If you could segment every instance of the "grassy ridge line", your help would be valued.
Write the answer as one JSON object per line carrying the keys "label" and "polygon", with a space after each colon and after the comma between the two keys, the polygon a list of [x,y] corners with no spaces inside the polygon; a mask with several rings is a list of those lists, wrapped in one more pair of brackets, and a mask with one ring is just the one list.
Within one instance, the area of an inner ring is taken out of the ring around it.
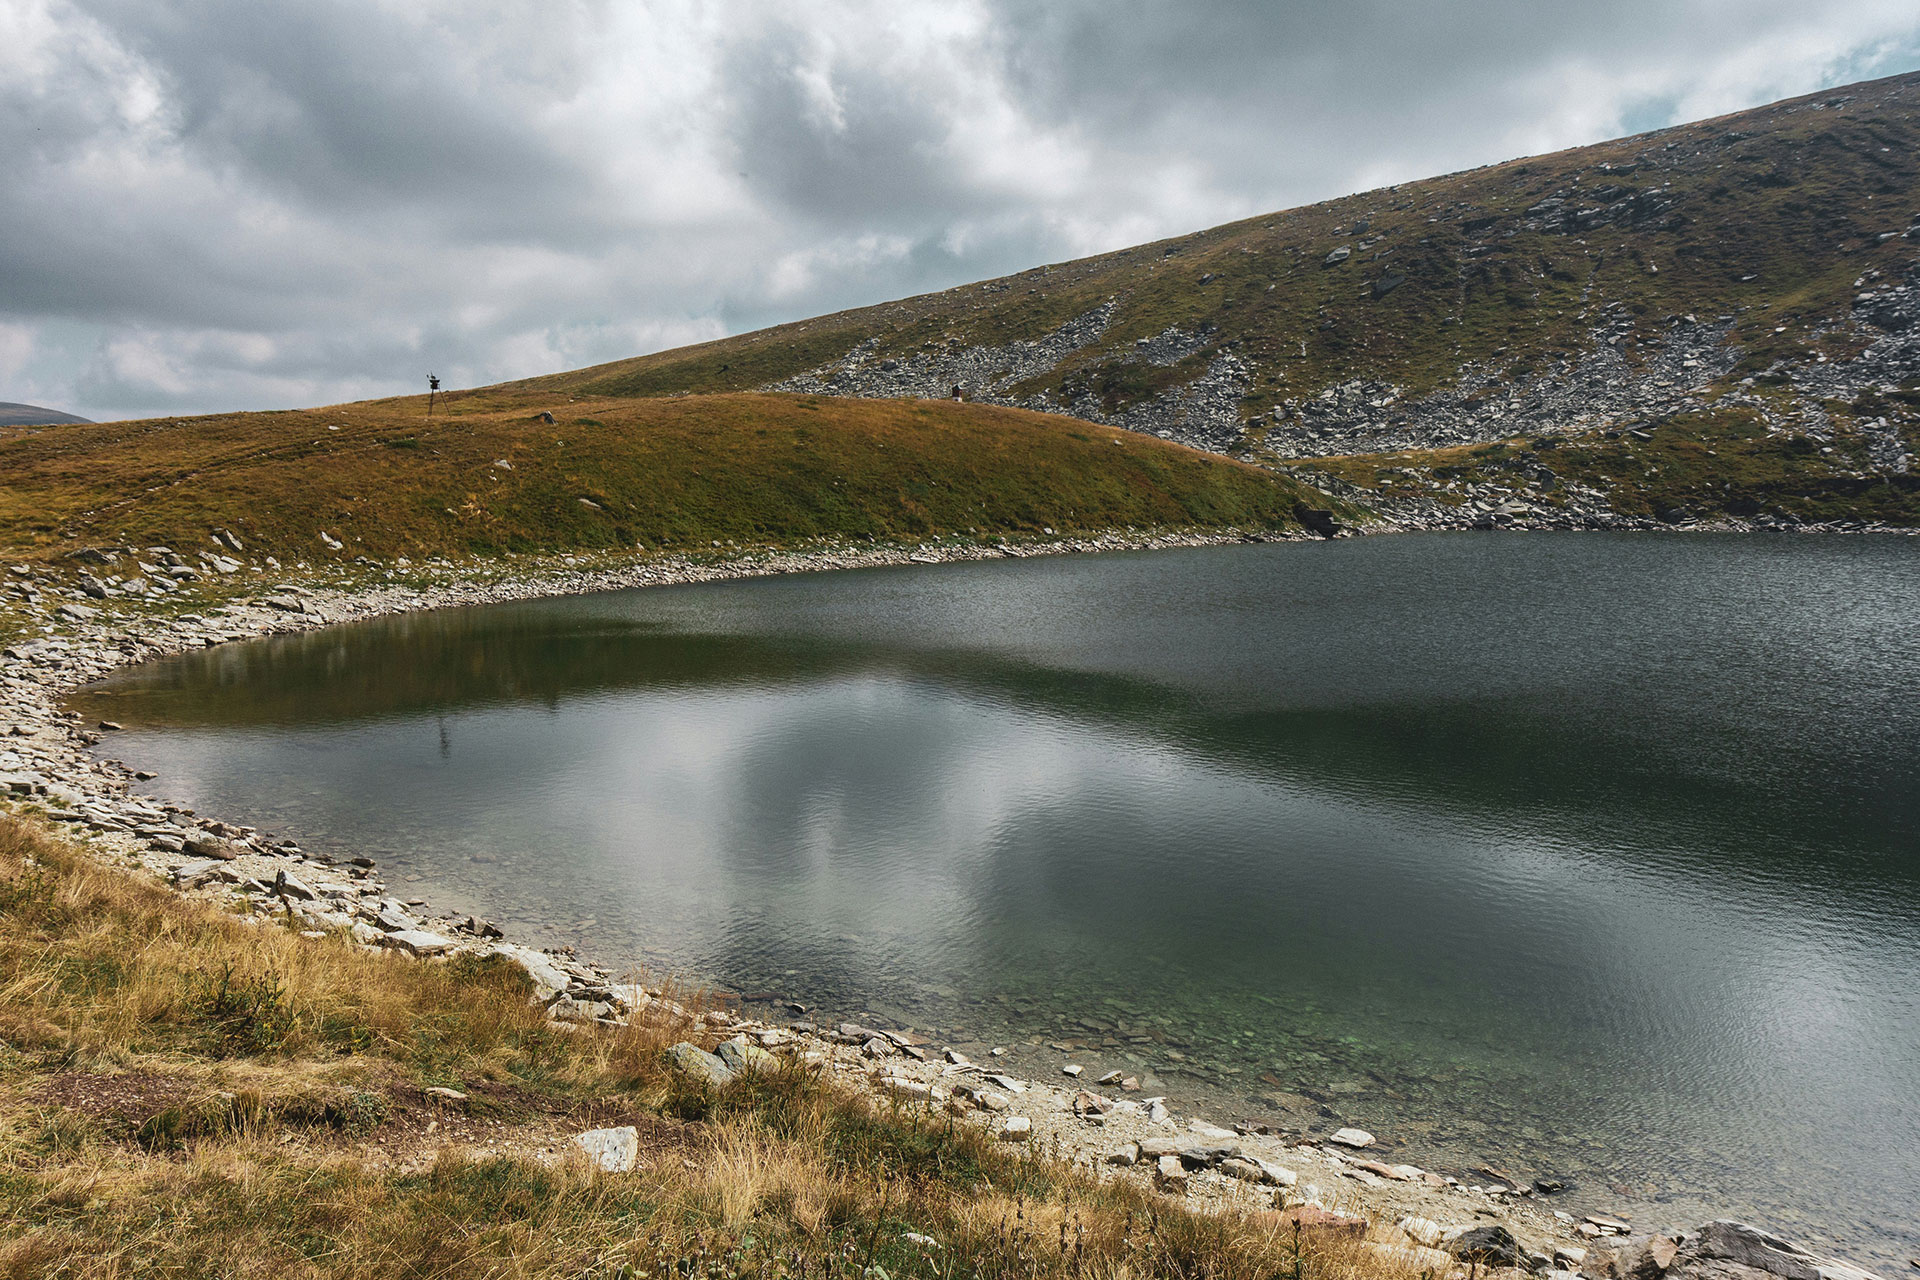
{"label": "grassy ridge line", "polygon": [[[1320,497],[1295,481],[1178,446],[1069,419],[983,405],[744,394],[659,400],[576,400],[517,391],[464,397],[429,421],[417,400],[369,402],[313,410],[48,428],[0,438],[0,549],[41,559],[87,545],[202,547],[215,527],[239,533],[250,553],[307,559],[646,547],[689,548],[724,542],[779,544],[830,537],[884,540],[1080,531],[1124,527],[1282,527],[1296,501]],[[345,545],[336,554],[318,538],[322,530]]]}
{"label": "grassy ridge line", "polygon": [[[1468,361],[1519,375],[1544,360],[1589,348],[1594,314],[1616,303],[1645,327],[1621,342],[1629,360],[1669,315],[1736,316],[1731,339],[1748,353],[1735,378],[1780,360],[1809,361],[1823,350],[1823,326],[1848,316],[1855,280],[1869,270],[1893,271],[1912,258],[1912,242],[1897,238],[1920,208],[1920,73],[1840,88],[1665,130],[1347,196],[1091,258],[513,385],[574,394],[644,396],[754,388],[828,363],[870,340],[877,358],[1036,339],[1110,301],[1117,309],[1104,334],[1015,391],[1064,403],[1090,392],[1108,413],[1199,375],[1217,352],[1231,351],[1255,372],[1244,416],[1354,378],[1389,380],[1414,393],[1450,386]],[[1555,198],[1571,213],[1641,196],[1643,203],[1605,223],[1555,232],[1529,211]],[[1203,339],[1191,356],[1165,369],[1140,361],[1134,345],[1173,326]],[[1351,256],[1328,266],[1326,255],[1343,246]]]}
{"label": "grassy ridge line", "polygon": [[[1414,1269],[1380,1253],[1284,1232],[1270,1217],[1194,1213],[1129,1183],[1097,1183],[1039,1154],[1011,1152],[976,1127],[875,1107],[796,1064],[710,1093],[667,1067],[666,1045],[717,1038],[696,1014],[614,1028],[555,1028],[526,997],[526,976],[501,960],[422,962],[364,951],[345,937],[310,938],[270,920],[246,922],[103,863],[32,818],[0,808],[0,1276],[621,1277],[679,1274],[859,1276],[872,1263],[891,1276],[1180,1274],[1194,1277],[1411,1280]],[[644,1135],[640,1170],[615,1178],[543,1157],[584,1127],[631,1123]],[[425,1088],[458,1088],[469,1100],[444,1107]]]}

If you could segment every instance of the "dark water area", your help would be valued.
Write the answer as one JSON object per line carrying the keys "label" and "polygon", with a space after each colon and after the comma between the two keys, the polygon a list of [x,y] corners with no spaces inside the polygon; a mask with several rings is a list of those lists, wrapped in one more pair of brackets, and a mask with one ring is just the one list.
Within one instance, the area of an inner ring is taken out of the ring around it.
{"label": "dark water area", "polygon": [[394,888],[497,920],[522,939],[917,1029],[964,1046],[1006,1045],[1021,1071],[1122,1067],[1212,1120],[1257,1119],[1314,1134],[1351,1122],[1387,1138],[1391,1156],[1465,1176],[1484,1164],[1568,1182],[1565,1207],[1622,1210],[1651,1226],[1743,1215],[1897,1272],[1920,1247],[1920,539],[1454,534],[861,571],[610,594],[398,618],[194,653],[129,672],[89,694],[90,709],[129,725],[112,746],[130,764],[159,771],[154,793],[335,851],[372,852]]}

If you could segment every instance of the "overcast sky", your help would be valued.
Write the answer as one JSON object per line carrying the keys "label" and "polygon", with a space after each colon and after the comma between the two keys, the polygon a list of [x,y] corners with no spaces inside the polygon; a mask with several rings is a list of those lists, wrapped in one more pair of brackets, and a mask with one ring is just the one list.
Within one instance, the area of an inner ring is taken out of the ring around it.
{"label": "overcast sky", "polygon": [[1648,129],[1920,65],[1920,6],[1909,0],[1042,0],[739,0],[730,3],[515,0],[0,0],[0,397],[102,418],[308,405],[421,389],[429,369],[456,387],[555,371],[1017,270],[1388,183]]}

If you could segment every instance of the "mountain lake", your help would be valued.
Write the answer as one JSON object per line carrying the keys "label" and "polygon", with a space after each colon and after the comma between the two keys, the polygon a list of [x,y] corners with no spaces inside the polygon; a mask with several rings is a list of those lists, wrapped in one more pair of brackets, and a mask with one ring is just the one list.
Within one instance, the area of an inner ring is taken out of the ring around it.
{"label": "mountain lake", "polygon": [[1900,1274],[1920,1242],[1920,538],[1897,536],[1451,533],[809,574],[425,613],[204,650],[131,670],[85,694],[81,705],[126,724],[114,755],[158,775],[151,793],[333,853],[373,855],[396,892],[497,921],[513,939],[742,993],[752,1014],[912,1027],[976,1054],[1004,1045],[1012,1072],[1056,1080],[1063,1062],[1127,1070],[1186,1112],[1319,1134],[1353,1123],[1387,1139],[1387,1157],[1481,1182],[1483,1165],[1567,1184],[1552,1206],[1624,1212],[1646,1227],[1742,1216]]}

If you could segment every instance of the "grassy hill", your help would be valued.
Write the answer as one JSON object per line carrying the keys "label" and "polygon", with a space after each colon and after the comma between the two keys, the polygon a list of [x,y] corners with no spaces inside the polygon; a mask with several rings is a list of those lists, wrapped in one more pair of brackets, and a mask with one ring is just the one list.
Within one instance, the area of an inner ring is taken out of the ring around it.
{"label": "grassy hill", "polygon": [[[1748,485],[1735,506],[1788,511],[1803,480],[1821,490],[1815,512],[1855,511],[1849,492],[1877,487],[1879,518],[1916,519],[1910,463],[1920,432],[1920,73],[1834,90],[1696,124],[1381,189],[1017,275],[518,384],[552,394],[641,397],[782,387],[848,396],[945,395],[957,384],[973,399],[1063,413],[1270,462],[1391,453],[1453,466],[1459,449],[1547,434],[1604,438],[1688,416],[1707,436],[1756,437],[1762,458],[1747,479],[1778,473],[1781,483]],[[1632,494],[1622,510],[1721,513],[1717,482]],[[1611,494],[1603,467],[1586,474]]]}
{"label": "grassy hill", "polygon": [[410,556],[574,549],[705,548],[717,540],[766,545],[825,538],[922,539],[1134,527],[1281,527],[1301,496],[1320,497],[1293,480],[1198,451],[1068,419],[991,406],[754,394],[658,399],[570,399],[524,387],[462,397],[429,420],[421,400],[380,401],[303,411],[54,427],[0,436],[0,548],[44,560],[79,547],[110,545],[204,547],[213,529],[232,531],[250,554],[294,559]]}
{"label": "grassy hill", "polygon": [[433,419],[417,397],[296,412],[0,430],[0,548],[45,558],[80,545],[202,545],[213,528],[232,530],[256,553],[298,558],[785,543],[821,538],[927,539],[1123,527],[1280,526],[1322,487],[1391,516],[1419,507],[1430,524],[1497,500],[1571,523],[1726,516],[1920,523],[1920,115],[1920,73],[1864,84],[1674,129],[1345,197],[1094,258],[607,365],[444,396]]}

